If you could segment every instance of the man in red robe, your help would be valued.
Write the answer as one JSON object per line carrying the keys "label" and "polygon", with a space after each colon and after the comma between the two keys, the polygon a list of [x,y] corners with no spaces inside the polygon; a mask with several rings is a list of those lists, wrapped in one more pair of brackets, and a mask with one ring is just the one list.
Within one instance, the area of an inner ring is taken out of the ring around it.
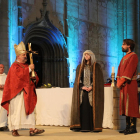
{"label": "man in red robe", "polygon": [[137,133],[136,126],[136,118],[138,118],[140,117],[139,112],[139,108],[138,93],[138,89],[137,82],[136,78],[137,78],[136,72],[137,72],[138,59],[137,55],[133,52],[135,46],[135,42],[133,40],[129,39],[125,39],[123,40],[122,51],[125,52],[126,52],[126,54],[122,59],[118,68],[117,79],[117,87],[120,88],[120,115],[125,115],[126,117],[126,129],[122,131],[120,131],[120,133],[124,133],[125,135],[135,133]]}
{"label": "man in red robe", "polygon": [[[34,71],[34,64],[30,64],[29,67],[25,62],[27,61],[26,50],[25,46],[23,42],[22,42],[18,45],[14,45],[16,56],[16,60],[12,65],[9,70],[5,84],[4,89],[3,96],[1,104],[7,111],[8,113],[8,126],[10,131],[12,131],[12,135],[15,136],[19,136],[19,134],[17,130],[23,128],[30,128],[30,133],[29,131],[30,136],[32,136],[36,134],[39,134],[44,132],[44,130],[40,130],[35,128],[35,119],[34,110],[36,105],[37,99],[37,97],[35,91],[35,84],[30,77],[30,73],[33,69]],[[39,80],[36,74],[36,84]]]}

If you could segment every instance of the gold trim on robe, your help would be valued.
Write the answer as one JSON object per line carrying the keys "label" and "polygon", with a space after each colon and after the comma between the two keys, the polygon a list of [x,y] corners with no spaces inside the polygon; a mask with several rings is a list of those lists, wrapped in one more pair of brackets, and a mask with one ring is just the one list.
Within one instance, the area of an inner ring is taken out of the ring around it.
{"label": "gold trim on robe", "polygon": [[[129,56],[128,54],[128,58],[127,55],[122,58],[123,59],[122,66],[124,64],[125,60],[126,60],[131,56],[136,53],[132,52]],[[127,57],[127,58],[126,59],[126,57]]]}
{"label": "gold trim on robe", "polygon": [[126,107],[126,116],[128,116],[128,112],[129,100],[129,95],[127,94]]}
{"label": "gold trim on robe", "polygon": [[137,75],[136,75],[132,77],[132,79],[130,77],[122,76],[116,76],[116,78],[124,78],[129,80],[137,80]]}
{"label": "gold trim on robe", "polygon": [[121,115],[123,111],[123,104],[122,106],[123,100],[123,92],[121,92]]}

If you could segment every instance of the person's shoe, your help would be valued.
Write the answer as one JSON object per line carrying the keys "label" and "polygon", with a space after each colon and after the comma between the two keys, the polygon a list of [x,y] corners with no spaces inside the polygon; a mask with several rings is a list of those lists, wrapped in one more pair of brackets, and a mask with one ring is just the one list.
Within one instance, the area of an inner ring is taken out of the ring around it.
{"label": "person's shoe", "polygon": [[43,129],[41,130],[36,128],[34,129],[29,131],[29,135],[32,136],[33,136],[37,134],[40,134],[46,131]]}
{"label": "person's shoe", "polygon": [[0,131],[8,131],[9,130],[7,126],[3,127],[0,127]]}
{"label": "person's shoe", "polygon": [[13,136],[20,136],[17,130],[13,130],[12,133]]}
{"label": "person's shoe", "polygon": [[136,118],[135,117],[131,117],[130,120],[131,126],[130,124],[130,129],[128,129],[125,133],[124,131],[124,135],[132,134],[137,133],[136,126]]}
{"label": "person's shoe", "polygon": [[119,133],[125,133],[130,129],[128,128],[127,128],[124,130],[119,131]]}
{"label": "person's shoe", "polygon": [[30,130],[29,133],[30,136],[34,136],[36,133],[32,130]]}
{"label": "person's shoe", "polygon": [[125,130],[122,130],[118,132],[121,133],[126,133],[126,131],[127,131],[131,128],[129,127],[131,126],[127,125]]}
{"label": "person's shoe", "polygon": [[124,135],[132,134],[137,133],[137,130],[134,128],[130,128],[130,129],[124,132]]}
{"label": "person's shoe", "polygon": [[130,128],[130,117],[128,116],[126,116],[126,126],[125,130],[122,130],[118,132],[121,133],[126,133],[126,130],[127,132]]}
{"label": "person's shoe", "polygon": [[8,127],[6,125],[4,128],[4,131],[9,131]]}
{"label": "person's shoe", "polygon": [[0,131],[4,131],[4,127],[0,127]]}

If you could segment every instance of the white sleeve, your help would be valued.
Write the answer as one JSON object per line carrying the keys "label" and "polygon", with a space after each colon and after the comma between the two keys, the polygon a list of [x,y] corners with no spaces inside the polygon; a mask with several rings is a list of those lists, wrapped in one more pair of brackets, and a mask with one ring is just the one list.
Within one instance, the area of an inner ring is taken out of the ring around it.
{"label": "white sleeve", "polygon": [[32,71],[29,66],[29,73]]}

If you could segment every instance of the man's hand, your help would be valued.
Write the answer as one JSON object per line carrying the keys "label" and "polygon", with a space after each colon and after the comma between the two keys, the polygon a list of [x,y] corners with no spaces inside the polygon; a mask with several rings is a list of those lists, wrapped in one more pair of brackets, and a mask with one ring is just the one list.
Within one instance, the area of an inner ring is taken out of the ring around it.
{"label": "man's hand", "polygon": [[118,84],[117,83],[117,88],[118,88],[122,87]]}
{"label": "man's hand", "polygon": [[34,70],[35,68],[34,64],[30,64],[29,67],[31,70]]}
{"label": "man's hand", "polygon": [[117,78],[117,88],[121,88],[120,89],[125,85],[122,85],[128,81],[124,78]]}

